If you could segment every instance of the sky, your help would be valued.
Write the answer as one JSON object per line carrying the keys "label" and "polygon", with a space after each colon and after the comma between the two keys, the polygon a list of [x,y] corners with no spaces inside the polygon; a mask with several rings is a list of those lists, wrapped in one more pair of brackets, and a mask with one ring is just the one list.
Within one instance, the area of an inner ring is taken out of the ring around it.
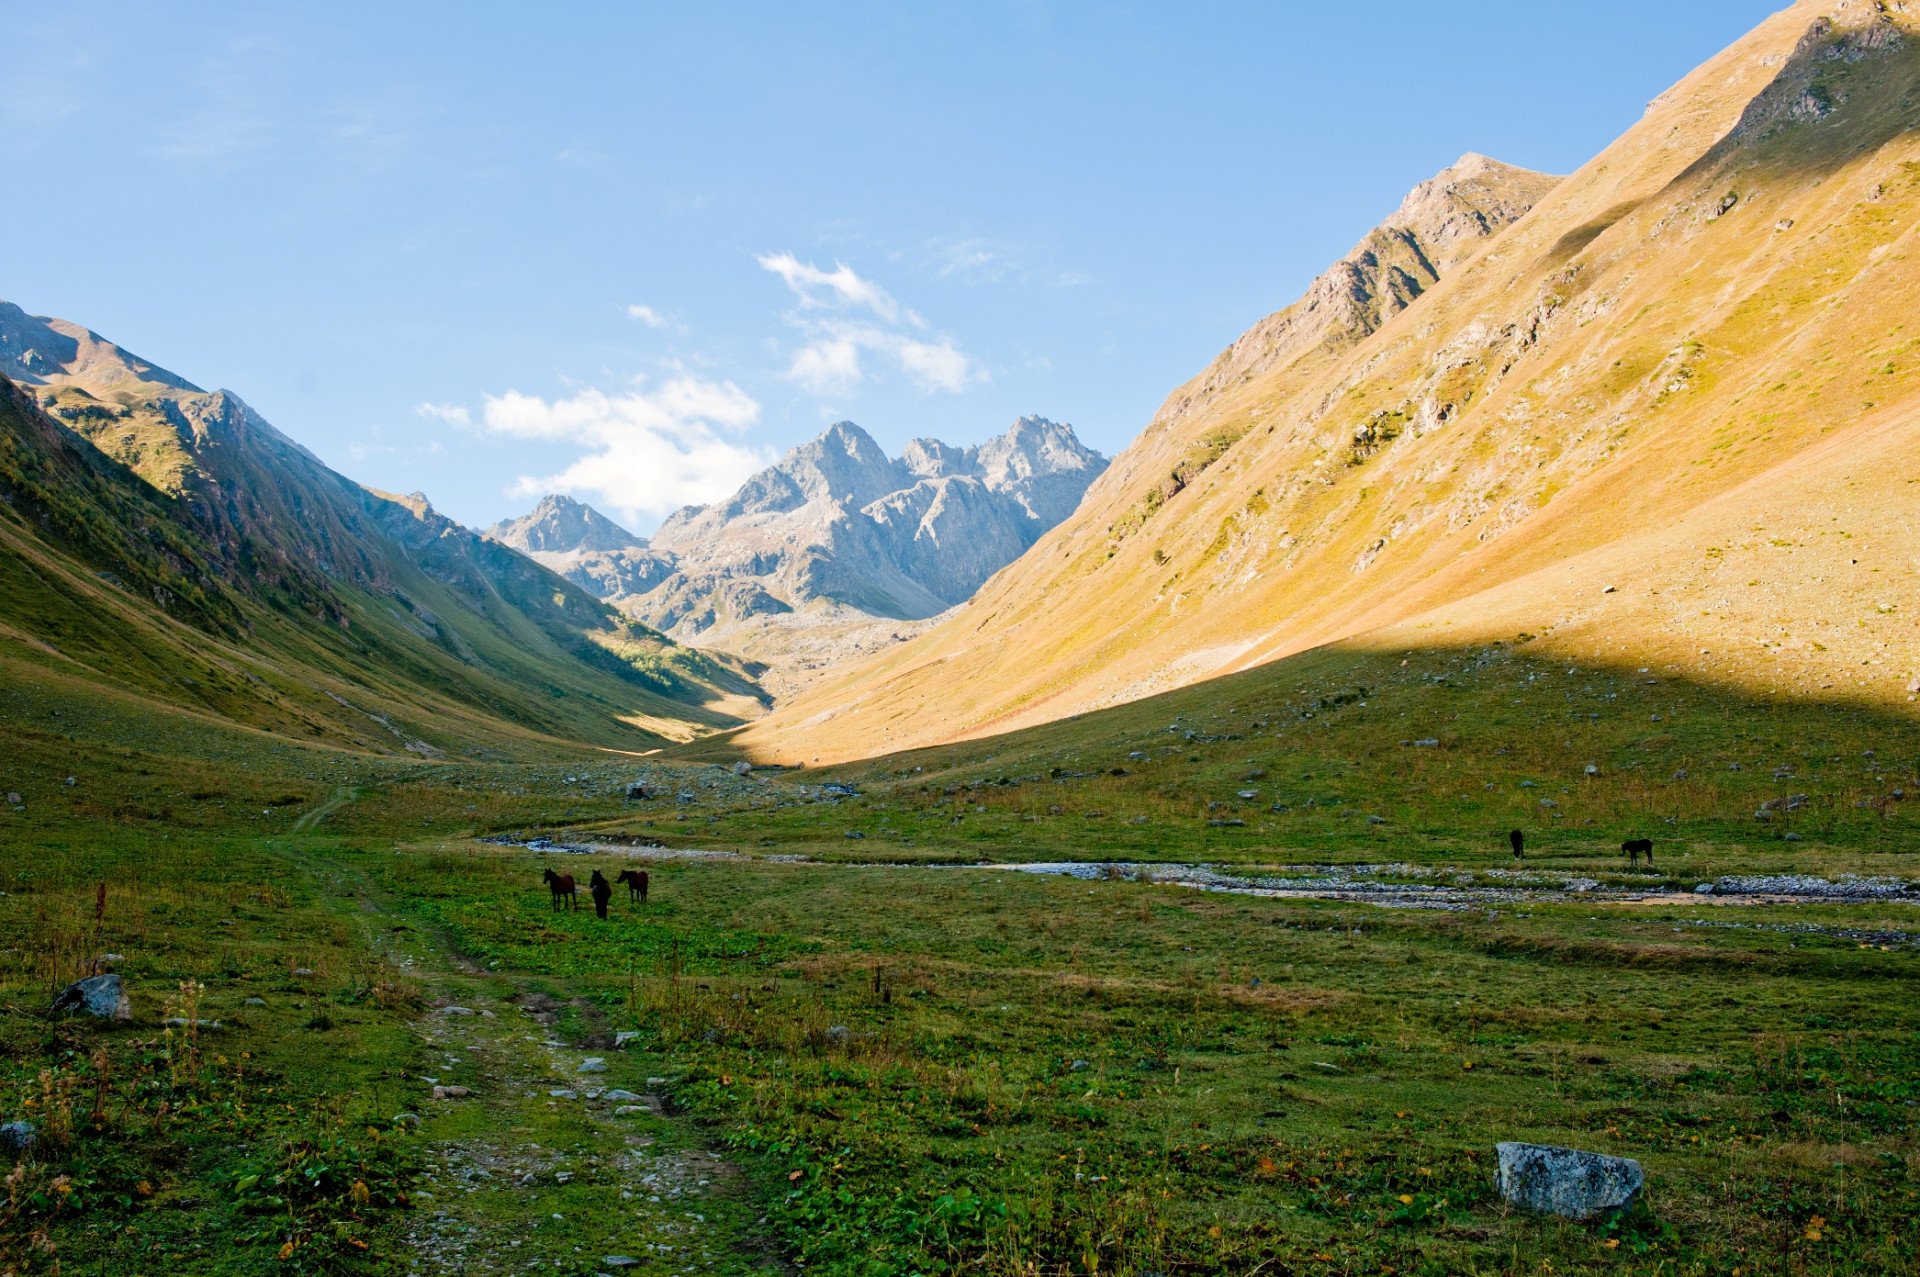
{"label": "sky", "polygon": [[1422,181],[1470,150],[1543,171],[1571,172],[1637,119],[1649,100],[1777,7],[1748,0],[1318,4],[931,2],[881,4],[82,4],[17,6],[0,45],[0,156],[12,180],[0,210],[0,299],[80,323],[202,386],[229,388],[343,474],[382,491],[425,491],[441,511],[476,527],[525,511],[547,490],[589,501],[643,534],[679,505],[713,500],[834,420],[857,420],[892,453],[916,435],[978,443],[1027,413],[1071,423],[1088,444],[1113,455],[1145,425],[1166,395],[1257,319],[1287,303]]}

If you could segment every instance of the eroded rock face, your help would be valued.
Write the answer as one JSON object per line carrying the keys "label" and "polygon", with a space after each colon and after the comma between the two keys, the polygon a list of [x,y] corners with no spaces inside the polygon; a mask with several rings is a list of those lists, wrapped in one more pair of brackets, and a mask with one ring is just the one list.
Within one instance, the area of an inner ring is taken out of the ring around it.
{"label": "eroded rock face", "polygon": [[54,999],[50,1010],[56,1014],[83,1012],[102,1019],[125,1021],[132,1019],[130,1002],[118,975],[109,973],[77,981],[65,987]]}
{"label": "eroded rock face", "polygon": [[1497,1184],[1504,1200],[1525,1208],[1581,1221],[1624,1210],[1640,1195],[1646,1179],[1638,1161],[1566,1148],[1517,1142],[1501,1142],[1496,1147],[1498,1158]]}

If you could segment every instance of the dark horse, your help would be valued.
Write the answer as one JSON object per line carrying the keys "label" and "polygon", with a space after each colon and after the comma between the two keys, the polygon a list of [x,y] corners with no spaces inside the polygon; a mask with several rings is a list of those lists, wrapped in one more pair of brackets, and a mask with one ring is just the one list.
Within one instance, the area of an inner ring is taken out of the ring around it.
{"label": "dark horse", "polygon": [[561,909],[563,897],[572,908],[578,909],[575,880],[571,874],[557,874],[550,868],[543,871],[543,880],[550,890],[553,909]]}
{"label": "dark horse", "polygon": [[1625,841],[1621,844],[1621,851],[1628,856],[1631,865],[1637,865],[1638,858],[1641,854],[1645,855],[1650,866],[1653,864],[1653,841],[1649,838],[1638,838]]}
{"label": "dark horse", "polygon": [[598,918],[605,919],[608,915],[608,903],[612,895],[612,888],[601,872],[596,869],[591,873],[590,892]]}
{"label": "dark horse", "polygon": [[1509,839],[1514,859],[1524,859],[1524,836],[1522,831],[1518,829],[1510,830]]}
{"label": "dark horse", "polygon": [[648,871],[628,869],[622,871],[616,878],[616,882],[625,883],[628,887],[630,901],[636,899],[643,903],[647,900],[649,885]]}

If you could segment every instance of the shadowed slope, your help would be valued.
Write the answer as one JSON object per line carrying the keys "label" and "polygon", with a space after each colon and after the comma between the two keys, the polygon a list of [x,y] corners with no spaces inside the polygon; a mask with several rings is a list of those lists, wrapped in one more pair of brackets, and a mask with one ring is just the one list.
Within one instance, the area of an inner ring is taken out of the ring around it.
{"label": "shadowed slope", "polygon": [[756,689],[735,671],[670,644],[522,557],[435,514],[422,498],[385,498],[336,475],[226,392],[206,393],[73,325],[29,317],[9,305],[0,316],[0,368],[31,380],[31,391],[0,378],[0,576],[6,584],[0,660],[88,670],[93,678],[237,723],[374,750],[471,751],[563,738],[639,750],[740,721],[729,709],[754,710]]}

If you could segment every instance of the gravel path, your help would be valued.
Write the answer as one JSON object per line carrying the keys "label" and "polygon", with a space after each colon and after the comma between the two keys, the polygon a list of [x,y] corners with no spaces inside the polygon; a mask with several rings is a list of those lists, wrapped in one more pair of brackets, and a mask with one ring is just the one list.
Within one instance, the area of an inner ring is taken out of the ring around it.
{"label": "gravel path", "polygon": [[430,1006],[417,1023],[430,1048],[415,1107],[426,1142],[425,1162],[405,1236],[413,1253],[407,1271],[420,1277],[488,1272],[546,1272],[570,1274],[745,1274],[789,1271],[763,1239],[764,1222],[740,1170],[705,1147],[693,1123],[671,1115],[668,1078],[648,1075],[646,1057],[611,1047],[591,1008],[557,1001],[534,980],[480,969],[417,930],[387,934],[387,958],[426,989]]}

